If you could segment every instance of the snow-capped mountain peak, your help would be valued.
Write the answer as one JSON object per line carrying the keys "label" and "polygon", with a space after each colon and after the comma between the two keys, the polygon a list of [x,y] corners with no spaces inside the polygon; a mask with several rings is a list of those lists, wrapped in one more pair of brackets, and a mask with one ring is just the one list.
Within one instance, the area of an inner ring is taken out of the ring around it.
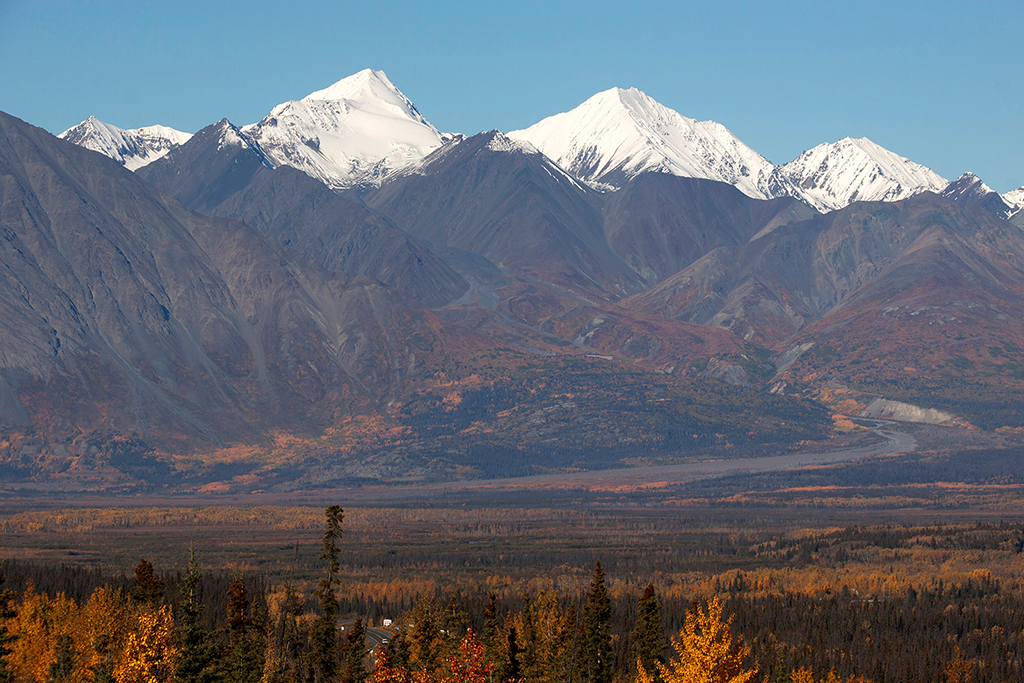
{"label": "snow-capped mountain peak", "polygon": [[780,167],[781,172],[798,187],[802,198],[816,208],[830,210],[841,208],[854,201],[897,201],[925,191],[942,192],[950,183],[929,169],[892,152],[864,137],[855,139],[848,137],[833,143],[824,143],[805,152],[792,161]]}
{"label": "snow-capped mountain peak", "polygon": [[1009,204],[997,193],[971,172],[966,172],[957,179],[949,184],[945,190],[941,193],[943,197],[955,202],[969,204],[979,205],[1000,218],[1009,219],[1017,210]]}
{"label": "snow-capped mountain peak", "polygon": [[376,106],[390,110],[397,115],[406,117],[430,125],[413,104],[390,80],[384,72],[365,69],[353,75],[340,80],[327,88],[312,93],[303,98],[304,102],[345,100],[367,104],[371,103]]}
{"label": "snow-capped mountain peak", "polygon": [[654,171],[689,177],[705,178],[730,183],[751,197],[764,198],[794,193],[785,180],[776,176],[774,166],[758,153],[744,144],[722,125],[716,122],[690,119],[663,105],[636,88],[612,88],[595,95],[571,111],[549,117],[526,129],[510,132],[509,137],[528,141],[574,175],[599,189],[616,189],[641,172]]}
{"label": "snow-capped mountain peak", "polygon": [[242,127],[241,131],[255,139],[275,165],[293,166],[337,189],[376,182],[396,170],[415,164],[442,144],[443,136],[419,112],[409,99],[397,89],[383,72],[366,69],[298,100],[277,105],[261,122]]}
{"label": "snow-capped mountain peak", "polygon": [[257,141],[230,122],[227,118],[223,118],[214,127],[214,132],[217,136],[217,151],[227,148],[238,147],[251,150],[258,155],[264,165],[270,168],[274,168],[274,164],[268,157]]}
{"label": "snow-capped mountain peak", "polygon": [[972,172],[965,172],[956,180],[951,182],[942,193],[944,197],[957,199],[970,197],[975,198],[980,198],[994,193],[994,191]]}
{"label": "snow-capped mountain peak", "polygon": [[78,145],[101,153],[113,159],[133,171],[162,157],[174,146],[182,144],[190,139],[192,135],[161,125],[156,125],[133,129],[122,129],[99,120],[94,116],[90,116],[83,122],[61,133],[58,137]]}

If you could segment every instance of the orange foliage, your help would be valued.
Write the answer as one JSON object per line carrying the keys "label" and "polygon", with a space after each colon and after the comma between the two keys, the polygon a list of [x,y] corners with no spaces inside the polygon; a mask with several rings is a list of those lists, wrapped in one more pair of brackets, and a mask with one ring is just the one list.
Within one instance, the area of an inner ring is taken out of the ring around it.
{"label": "orange foliage", "polygon": [[489,680],[489,675],[494,667],[494,663],[484,663],[483,647],[471,628],[459,645],[459,655],[450,657],[447,659],[450,674],[443,679],[443,683],[484,683]]}

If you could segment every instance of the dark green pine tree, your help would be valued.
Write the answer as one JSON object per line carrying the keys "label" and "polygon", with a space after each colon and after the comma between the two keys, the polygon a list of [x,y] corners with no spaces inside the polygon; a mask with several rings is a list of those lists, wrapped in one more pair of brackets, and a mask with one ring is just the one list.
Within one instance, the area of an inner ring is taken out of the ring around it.
{"label": "dark green pine tree", "polygon": [[328,561],[327,577],[321,578],[317,592],[320,603],[320,614],[312,626],[311,639],[311,658],[310,663],[313,676],[313,683],[333,683],[338,675],[339,666],[338,657],[337,616],[339,604],[335,592],[335,587],[340,569],[339,556],[340,550],[338,545],[342,537],[343,511],[339,505],[331,505],[325,511],[325,521],[323,542],[320,559]]}
{"label": "dark green pine tree", "polygon": [[364,662],[366,654],[366,646],[365,631],[361,618],[357,618],[352,628],[346,635],[347,646],[343,673],[341,679],[343,683],[364,683],[368,677]]}
{"label": "dark green pine tree", "polygon": [[243,579],[236,574],[229,586],[227,608],[228,647],[226,655],[221,662],[221,677],[225,683],[258,683],[263,673],[263,664],[266,645],[264,619],[257,606],[253,605],[251,616],[247,615],[249,608],[248,593]]}
{"label": "dark green pine tree", "polygon": [[763,667],[764,679],[765,683],[789,683],[791,679],[791,673],[786,666],[786,649],[784,645],[780,643],[774,633],[769,633],[766,639],[764,648],[767,653],[767,665]]}
{"label": "dark green pine tree", "polygon": [[438,668],[442,657],[441,649],[443,644],[442,623],[442,615],[435,596],[421,596],[414,606],[411,615],[412,626],[409,632],[410,660],[412,668],[418,671],[433,672]]}
{"label": "dark green pine tree", "polygon": [[518,641],[518,636],[516,628],[513,624],[509,629],[507,636],[507,650],[508,658],[502,668],[500,680],[505,681],[516,681],[520,679],[521,674],[520,659],[521,653]]}
{"label": "dark green pine tree", "polygon": [[135,581],[136,585],[133,597],[137,602],[154,607],[158,606],[162,601],[164,594],[164,585],[155,575],[153,565],[142,557],[135,569]]}
{"label": "dark green pine tree", "polygon": [[[8,656],[13,652],[10,646],[18,637],[10,633],[6,625],[6,621],[17,616],[17,612],[9,607],[10,602],[14,599],[13,591],[0,589],[0,683],[11,683],[13,674],[8,661]],[[0,587],[6,581],[6,577],[0,574]]]}
{"label": "dark green pine tree", "polygon": [[50,665],[48,671],[49,679],[49,683],[70,683],[74,672],[76,653],[73,641],[70,635],[64,634],[58,638],[55,649],[54,660]]}
{"label": "dark green pine tree", "polygon": [[484,647],[484,657],[485,663],[493,663],[497,661],[497,654],[496,650],[498,634],[497,605],[497,597],[495,592],[490,591],[488,597],[488,601],[485,607],[484,614],[484,624],[481,638],[481,642]]}
{"label": "dark green pine tree", "polygon": [[638,660],[642,665],[645,671],[650,674],[660,683],[662,675],[655,664],[664,662],[663,655],[666,645],[665,637],[661,614],[661,608],[656,596],[653,584],[648,584],[638,604],[638,617],[631,635],[631,665],[635,666]]}
{"label": "dark green pine tree", "polygon": [[583,620],[583,654],[581,674],[588,683],[610,683],[612,676],[612,657],[610,623],[611,619],[610,599],[605,584],[605,575],[599,560],[597,561],[584,609]]}
{"label": "dark green pine tree", "polygon": [[210,636],[202,627],[199,622],[203,607],[199,593],[200,574],[195,556],[194,547],[189,547],[189,568],[183,584],[182,602],[180,607],[179,634],[180,657],[173,679],[175,683],[213,683],[218,680],[217,671],[217,649]]}

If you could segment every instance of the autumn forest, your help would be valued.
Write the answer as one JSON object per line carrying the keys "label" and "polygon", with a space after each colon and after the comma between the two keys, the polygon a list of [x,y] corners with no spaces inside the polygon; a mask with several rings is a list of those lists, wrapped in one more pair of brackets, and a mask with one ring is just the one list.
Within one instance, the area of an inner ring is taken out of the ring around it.
{"label": "autumn forest", "polygon": [[342,508],[326,507],[109,508],[0,514],[8,551],[3,566],[2,678],[21,683],[297,683],[531,681],[582,683],[703,681],[816,682],[1010,681],[1022,676],[1024,526],[1004,521],[926,524],[857,524],[786,530],[778,517],[772,525],[746,511],[708,514],[567,509]]}

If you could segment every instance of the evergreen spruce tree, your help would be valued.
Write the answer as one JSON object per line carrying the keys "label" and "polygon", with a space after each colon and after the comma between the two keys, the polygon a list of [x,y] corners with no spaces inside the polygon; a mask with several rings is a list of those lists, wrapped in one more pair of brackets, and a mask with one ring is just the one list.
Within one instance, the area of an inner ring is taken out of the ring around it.
{"label": "evergreen spruce tree", "polygon": [[449,598],[444,610],[442,628],[447,634],[448,641],[452,643],[447,654],[456,654],[458,644],[469,628],[469,617],[463,610],[461,606],[462,593],[456,589],[449,594]]}
{"label": "evergreen spruce tree", "polygon": [[90,669],[90,677],[92,683],[115,683],[114,670],[114,654],[111,648],[111,638],[109,633],[103,633],[96,637],[94,641],[94,647],[98,661]]}
{"label": "evergreen spruce tree", "polygon": [[337,613],[339,605],[335,592],[338,574],[340,570],[339,555],[339,543],[342,537],[343,511],[339,505],[331,505],[325,511],[325,521],[323,542],[320,559],[328,561],[327,577],[321,578],[317,592],[320,604],[320,614],[313,625],[311,635],[311,657],[310,661],[313,683],[333,683],[338,675]]}
{"label": "evergreen spruce tree", "polygon": [[583,659],[580,673],[588,683],[610,683],[612,676],[611,661],[612,657],[610,623],[611,619],[610,599],[605,584],[605,575],[599,560],[597,562],[584,609],[583,620]]}
{"label": "evergreen spruce tree", "polygon": [[412,627],[409,633],[410,659],[410,669],[431,674],[438,668],[441,656],[441,617],[435,596],[422,596],[414,606],[412,613]]}
{"label": "evergreen spruce tree", "polygon": [[164,595],[164,585],[155,575],[153,565],[142,557],[135,569],[135,581],[136,585],[133,598],[138,602],[151,607],[159,607]]}
{"label": "evergreen spruce tree", "polygon": [[367,678],[367,672],[365,668],[364,661],[366,654],[366,646],[365,631],[361,618],[357,618],[352,628],[346,636],[347,647],[344,670],[341,679],[343,683],[364,683]]}
{"label": "evergreen spruce tree", "polygon": [[410,650],[408,640],[404,633],[399,633],[390,639],[389,643],[384,648],[387,654],[387,659],[391,668],[408,670],[410,663]]}
{"label": "evergreen spruce tree", "polygon": [[521,653],[519,645],[517,631],[514,625],[510,625],[507,636],[507,650],[508,658],[501,672],[501,681],[518,681],[521,677],[520,657]]}
{"label": "evergreen spruce tree", "polygon": [[299,621],[304,613],[304,603],[291,584],[286,584],[284,603],[275,629],[274,656],[274,669],[269,676],[274,683],[304,683],[306,678],[305,651],[307,636]]}
{"label": "evergreen spruce tree", "polygon": [[648,584],[643,595],[638,604],[638,617],[631,635],[631,664],[635,665],[639,661],[645,670],[653,673],[656,682],[661,683],[660,672],[655,663],[664,663],[663,654],[666,646],[666,642],[661,615],[661,608],[656,596],[653,584]]}
{"label": "evergreen spruce tree", "polygon": [[174,676],[174,683],[213,683],[216,679],[217,650],[209,635],[202,627],[199,621],[203,608],[199,593],[200,574],[195,556],[194,547],[189,546],[189,569],[184,581],[179,630],[180,646],[180,656]]}
{"label": "evergreen spruce tree", "polygon": [[484,614],[484,625],[481,638],[481,642],[484,647],[484,659],[486,663],[494,663],[498,661],[496,654],[498,633],[497,606],[497,597],[495,592],[490,591],[488,595],[488,601],[485,607]]}
{"label": "evergreen spruce tree", "polygon": [[244,580],[236,574],[229,587],[227,607],[228,649],[221,666],[221,675],[225,683],[258,683],[263,673],[263,659],[265,648],[264,626],[262,616],[254,605],[252,617],[246,614],[249,609],[248,594]]}

